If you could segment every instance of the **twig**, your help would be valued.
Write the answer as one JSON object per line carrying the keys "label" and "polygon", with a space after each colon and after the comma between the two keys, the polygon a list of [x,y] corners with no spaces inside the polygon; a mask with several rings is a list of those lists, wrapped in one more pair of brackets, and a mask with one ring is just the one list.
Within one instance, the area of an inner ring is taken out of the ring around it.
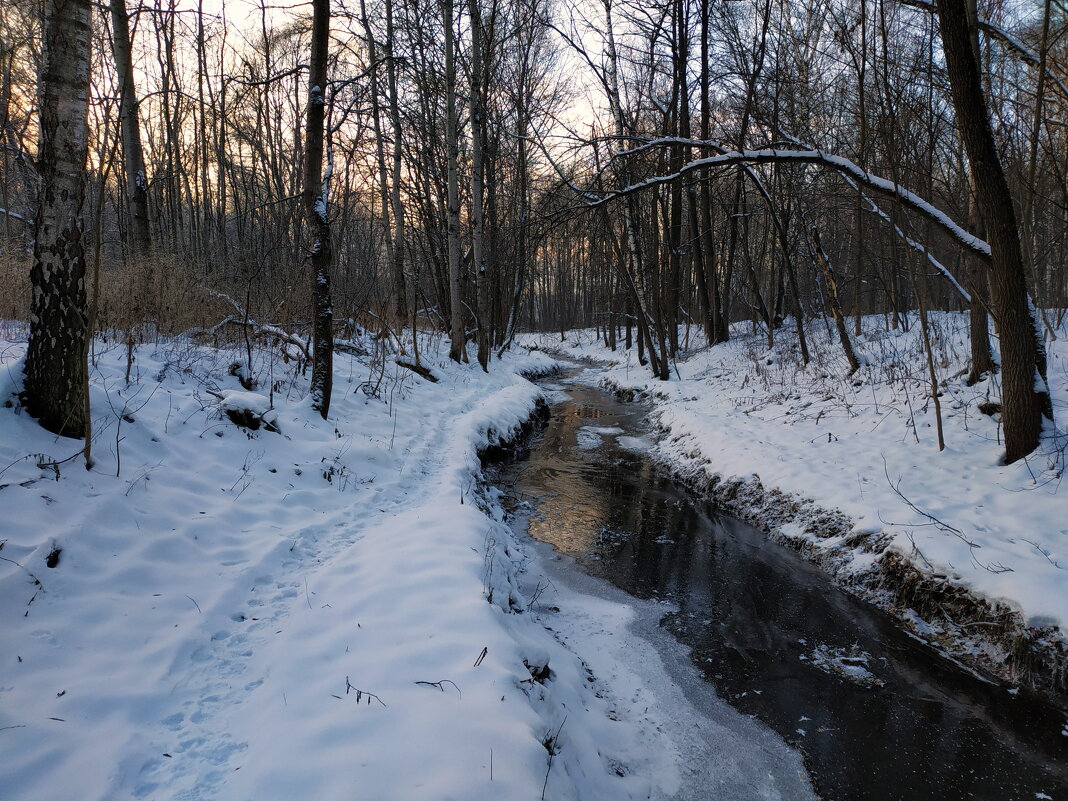
{"label": "twig", "polygon": [[191,596],[187,594],[186,594],[185,598],[186,597],[193,602],[196,607],[198,611],[198,613],[202,613],[202,611],[195,599]]}
{"label": "twig", "polygon": [[1050,564],[1059,569],[1063,569],[1056,560],[1052,559],[1050,553],[1040,546],[1036,541],[1026,538],[1020,538],[1025,542],[1033,546]]}
{"label": "twig", "polygon": [[444,689],[443,685],[447,683],[454,687],[457,691],[458,695],[462,698],[462,693],[459,687],[452,681],[447,679],[443,679],[435,682],[427,681],[415,681],[414,683],[417,685],[431,686],[437,688],[444,693]]}
{"label": "twig", "polygon": [[356,701],[359,705],[363,697],[367,697],[367,702],[369,706],[372,698],[377,701],[384,707],[387,706],[378,696],[372,693],[359,689],[352,685],[348,676],[346,676],[346,688],[345,692],[347,696],[350,691],[355,692],[356,696]]}
{"label": "twig", "polygon": [[933,525],[944,533],[952,534],[966,544],[970,550],[970,558],[975,565],[992,573],[1014,572],[1014,569],[997,562],[984,563],[975,557],[975,551],[983,546],[967,537],[964,532],[948,524],[931,514],[919,508],[899,490],[900,478],[896,485],[889,476],[886,460],[883,455],[884,474],[892,491],[912,510],[929,522],[925,524],[912,524],[916,525]]}
{"label": "twig", "polygon": [[544,801],[547,787],[547,783],[551,769],[552,763],[557,749],[559,737],[567,718],[566,714],[555,734],[547,740],[547,746],[549,753],[549,759],[541,796],[541,801]]}

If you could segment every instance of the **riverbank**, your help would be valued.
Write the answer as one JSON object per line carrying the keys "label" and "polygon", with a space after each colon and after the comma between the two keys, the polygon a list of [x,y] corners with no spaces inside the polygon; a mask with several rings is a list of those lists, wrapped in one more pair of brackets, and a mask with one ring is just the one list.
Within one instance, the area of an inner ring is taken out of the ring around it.
{"label": "riverbank", "polygon": [[[850,377],[827,329],[809,330],[814,363],[803,369],[796,356],[796,335],[783,330],[770,350],[763,335],[736,330],[732,342],[709,349],[692,348],[676,365],[670,382],[653,381],[632,353],[610,351],[589,331],[527,339],[527,344],[609,364],[602,380],[624,397],[649,399],[658,433],[653,456],[675,476],[824,568],[839,584],[891,613],[903,627],[965,664],[1007,683],[1009,693],[1032,687],[1066,704],[1068,657],[1063,625],[1068,619],[1068,539],[1061,488],[1064,437],[1049,437],[1043,450],[1012,466],[999,465],[998,420],[980,412],[980,405],[999,395],[996,377],[967,388],[957,369],[967,352],[963,316],[946,314],[935,318],[935,341],[943,384],[942,411],[948,447],[940,453],[935,443],[934,409],[924,396],[922,352],[918,332],[884,332],[881,318],[868,319],[858,343],[866,364]],[[1057,341],[1050,346],[1050,370],[1055,410],[1068,412],[1068,362]]]}
{"label": "riverbank", "polygon": [[[575,602],[559,591],[572,573],[587,574],[583,596],[597,595],[599,582],[610,582],[617,596],[648,622],[642,634],[678,667],[680,649],[687,667],[704,678],[686,692],[694,707],[711,701],[711,713],[726,700],[735,719],[753,716],[801,753],[814,790],[821,798],[860,801],[900,801],[905,798],[963,801],[1061,797],[1068,793],[1062,714],[1027,691],[1008,697],[1003,687],[974,677],[903,631],[876,608],[837,587],[821,569],[705,501],[667,475],[650,457],[646,405],[623,401],[599,384],[595,367],[572,377],[541,382],[552,391],[552,416],[522,457],[491,473],[532,536],[564,556],[531,567],[563,565],[563,570],[547,573],[535,610],[558,635],[575,630],[588,598]],[[738,740],[712,734],[686,738],[684,724],[682,741],[715,748],[686,762],[712,767],[682,798],[752,798],[751,784],[737,779],[776,775],[782,797],[797,798],[800,790],[781,769],[790,762],[779,755],[766,769],[737,769]],[[631,664],[643,646],[627,636],[631,627],[596,623],[608,616],[595,611],[590,624],[580,626],[574,638],[600,678],[620,671],[603,669],[605,663]],[[638,697],[661,717],[661,738],[676,739],[692,708],[644,694]],[[707,792],[715,778],[722,793]],[[753,757],[767,750],[754,742]]]}
{"label": "riverbank", "polygon": [[11,801],[47,798],[126,799],[413,799],[633,801],[671,794],[680,756],[624,704],[528,611],[531,599],[521,577],[531,557],[506,524],[496,493],[484,486],[480,454],[511,441],[535,412],[541,391],[524,377],[556,368],[545,354],[517,352],[495,362],[488,376],[476,364],[455,365],[438,337],[420,343],[435,384],[396,364],[382,343],[362,342],[370,356],[337,355],[330,420],[312,412],[300,364],[263,350],[218,349],[183,340],[162,340],[134,348],[128,383],[126,347],[97,341],[91,380],[95,465],[87,471],[78,454],[82,443],[51,436],[18,410],[17,398],[25,343],[12,325],[0,350],[0,496],[4,511],[0,540],[0,782]]}

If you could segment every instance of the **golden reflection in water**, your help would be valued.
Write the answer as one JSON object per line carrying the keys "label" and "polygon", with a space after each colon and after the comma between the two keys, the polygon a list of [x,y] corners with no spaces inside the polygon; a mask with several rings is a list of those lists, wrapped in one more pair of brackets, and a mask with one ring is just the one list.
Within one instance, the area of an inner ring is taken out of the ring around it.
{"label": "golden reflection in water", "polygon": [[[644,474],[653,468],[645,459],[634,465],[622,465],[613,454],[612,435],[601,435],[605,441],[595,448],[579,448],[579,431],[588,426],[613,426],[622,417],[589,402],[582,389],[569,392],[573,402],[558,406],[546,431],[544,443],[532,457],[516,488],[522,497],[530,499],[536,504],[529,519],[529,534],[535,538],[553,545],[558,550],[573,556],[582,556],[594,551],[606,521],[618,518],[620,499],[600,488],[591,480],[596,473],[616,471],[630,467]],[[568,458],[552,458],[558,454],[566,454]]]}

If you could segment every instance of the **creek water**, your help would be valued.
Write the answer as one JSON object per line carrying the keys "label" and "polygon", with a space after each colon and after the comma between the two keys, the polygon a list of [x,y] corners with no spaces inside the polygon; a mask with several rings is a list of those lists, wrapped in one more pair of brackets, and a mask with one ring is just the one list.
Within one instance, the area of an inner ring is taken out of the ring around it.
{"label": "creek water", "polygon": [[573,559],[584,572],[607,581],[634,597],[669,602],[659,625],[685,645],[707,682],[706,691],[763,722],[801,753],[816,792],[827,801],[1068,799],[1068,722],[1064,714],[1025,691],[997,685],[969,673],[895,627],[886,615],[835,587],[819,570],[749,526],[721,514],[660,473],[641,446],[646,412],[640,404],[620,402],[581,373],[546,385],[553,397],[551,420],[520,457],[499,470],[497,485],[524,506],[529,535]]}

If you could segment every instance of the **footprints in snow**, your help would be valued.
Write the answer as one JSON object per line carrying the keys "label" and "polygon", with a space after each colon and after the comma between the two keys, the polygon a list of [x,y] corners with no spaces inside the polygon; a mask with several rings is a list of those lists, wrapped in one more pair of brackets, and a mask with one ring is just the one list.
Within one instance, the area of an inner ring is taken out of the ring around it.
{"label": "footprints in snow", "polygon": [[[199,689],[204,694],[182,701],[180,709],[159,721],[166,733],[159,738],[160,752],[143,763],[133,794],[136,798],[149,798],[162,787],[174,788],[174,799],[201,799],[214,797],[214,791],[236,766],[228,764],[249,745],[234,739],[216,719],[218,712],[238,704],[264,684],[264,677],[251,677],[246,682],[239,678],[249,671],[256,644],[266,640],[303,590],[302,583],[295,581],[275,581],[271,575],[259,575],[246,602],[246,611],[229,614],[230,627],[218,629],[190,652],[186,666],[176,665],[176,672],[184,676],[193,671],[186,686],[193,685],[192,696]],[[287,562],[285,566],[291,569],[298,565]]]}

